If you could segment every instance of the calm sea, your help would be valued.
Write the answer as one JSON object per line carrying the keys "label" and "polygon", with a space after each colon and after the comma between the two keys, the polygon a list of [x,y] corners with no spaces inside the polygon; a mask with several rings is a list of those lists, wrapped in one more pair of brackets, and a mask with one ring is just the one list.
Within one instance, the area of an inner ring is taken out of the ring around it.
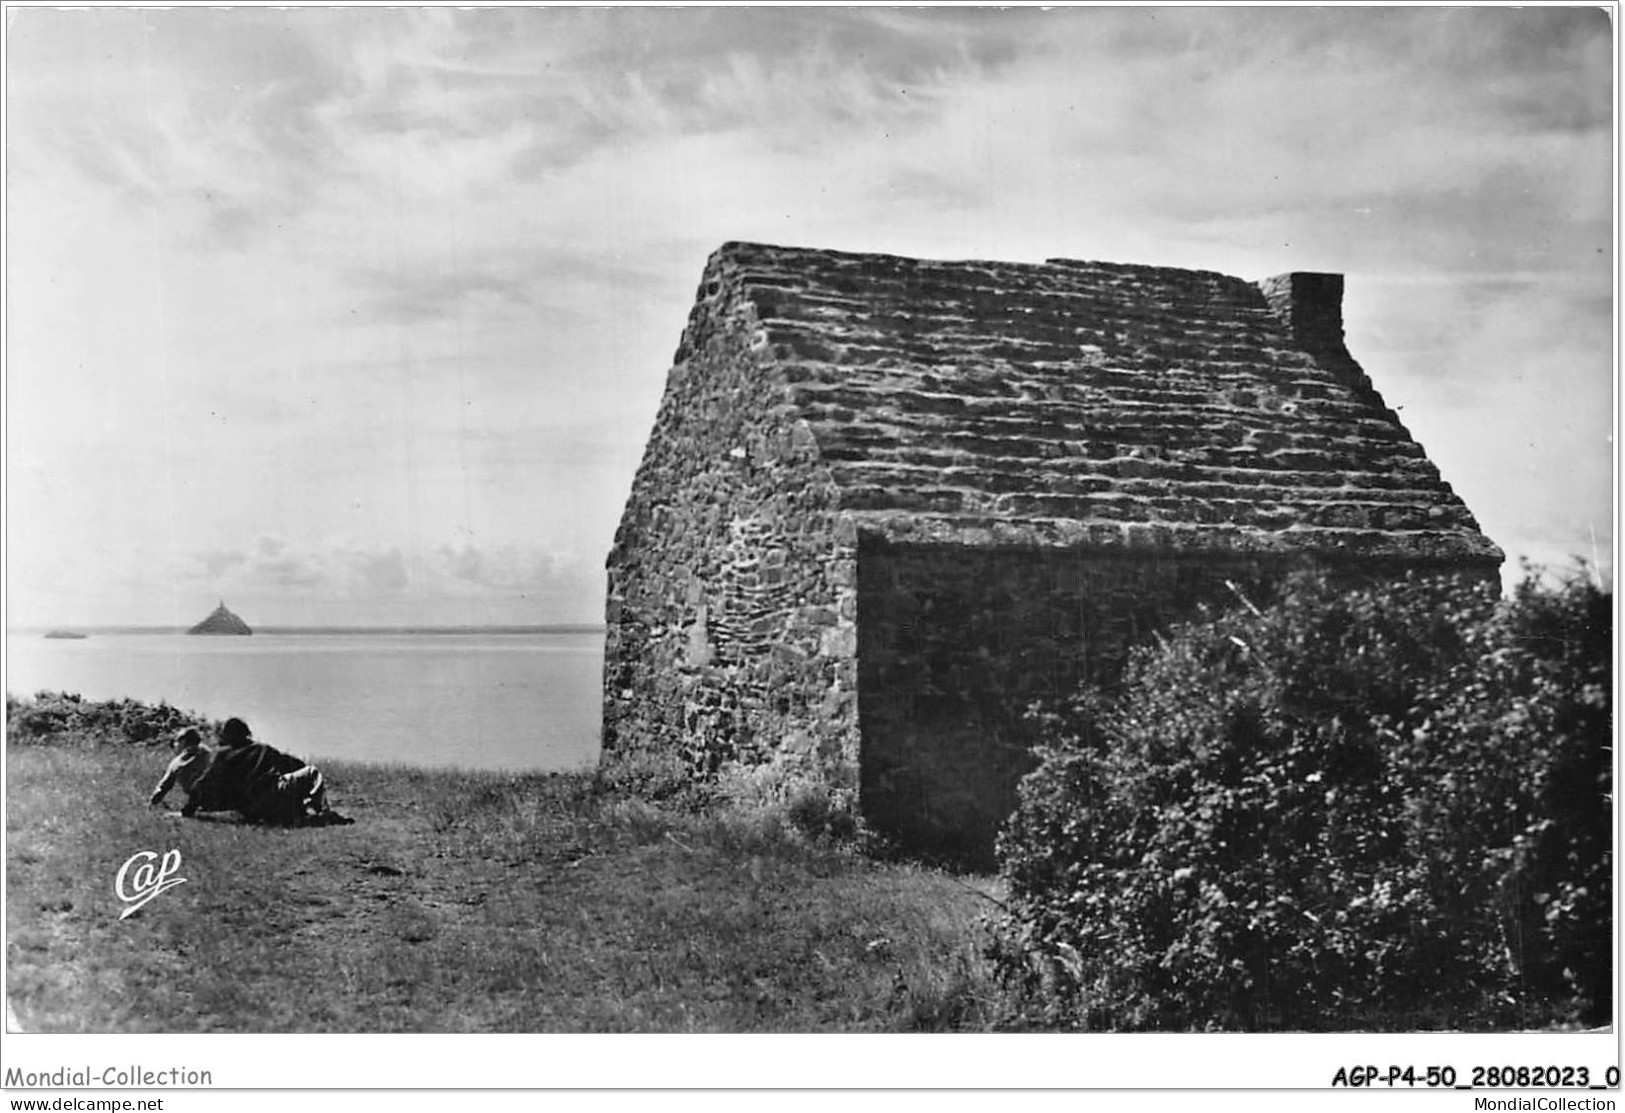
{"label": "calm sea", "polygon": [[568,770],[590,767],[598,759],[602,633],[257,633],[251,637],[195,637],[177,633],[97,633],[83,639],[54,639],[12,631],[6,636],[5,691],[18,697],[49,689],[76,692],[92,700],[126,697],[193,710],[217,719],[238,715],[249,723],[257,739],[311,760],[336,759],[475,769]]}

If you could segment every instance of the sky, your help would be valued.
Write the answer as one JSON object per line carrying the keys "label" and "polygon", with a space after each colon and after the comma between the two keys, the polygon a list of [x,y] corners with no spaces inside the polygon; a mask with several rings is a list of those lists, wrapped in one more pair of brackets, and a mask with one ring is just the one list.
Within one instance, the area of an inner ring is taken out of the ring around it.
{"label": "sky", "polygon": [[605,561],[706,257],[729,239],[955,260],[1079,258],[1217,270],[1254,280],[1295,269],[1345,273],[1349,349],[1507,557],[1566,569],[1578,556],[1613,574],[1614,32],[1606,9],[1530,8],[694,7],[8,9],[6,33],[5,540],[9,625],[191,624],[223,600],[252,625],[601,622]]}

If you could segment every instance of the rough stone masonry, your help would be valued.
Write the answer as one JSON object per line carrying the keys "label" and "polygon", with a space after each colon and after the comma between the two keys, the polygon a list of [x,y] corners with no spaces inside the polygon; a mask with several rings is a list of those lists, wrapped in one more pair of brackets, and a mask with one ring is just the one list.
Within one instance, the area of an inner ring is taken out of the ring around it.
{"label": "rough stone masonry", "polygon": [[1289,274],[1257,284],[1211,272],[1054,259],[1047,263],[950,262],[728,243],[709,259],[609,558],[603,737],[606,764],[648,754],[679,758],[698,777],[740,764],[781,785],[815,784],[855,801],[868,822],[920,851],[984,862],[1032,758],[1028,705],[1117,675],[1132,644],[1203,603],[1264,586],[1309,561],[1358,577],[1447,568],[1492,578],[1503,558],[1343,346],[1341,275]]}

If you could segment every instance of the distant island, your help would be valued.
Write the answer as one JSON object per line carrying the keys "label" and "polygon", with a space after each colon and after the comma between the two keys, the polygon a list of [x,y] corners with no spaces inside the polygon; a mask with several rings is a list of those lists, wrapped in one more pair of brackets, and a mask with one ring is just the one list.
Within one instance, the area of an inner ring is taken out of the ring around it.
{"label": "distant island", "polygon": [[78,632],[55,629],[46,632],[43,636],[48,639],[85,639],[88,635]]}
{"label": "distant island", "polygon": [[243,636],[252,635],[253,631],[243,620],[228,609],[222,600],[215,610],[203,620],[190,628],[187,633],[193,635],[234,635]]}

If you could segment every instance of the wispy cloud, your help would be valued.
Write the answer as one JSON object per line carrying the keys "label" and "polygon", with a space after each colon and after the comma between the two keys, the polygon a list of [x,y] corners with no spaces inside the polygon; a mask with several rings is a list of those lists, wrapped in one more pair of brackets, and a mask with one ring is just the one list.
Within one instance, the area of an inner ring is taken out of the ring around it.
{"label": "wispy cloud", "polygon": [[[187,590],[236,552],[237,591],[263,580],[267,605],[330,592],[412,606],[420,589],[465,601],[481,592],[590,597],[705,256],[724,240],[743,239],[940,257],[1101,258],[1220,269],[1254,278],[1294,268],[1348,272],[1350,341],[1498,540],[1533,538],[1538,509],[1577,523],[1606,518],[1607,455],[1591,443],[1608,394],[1612,275],[1612,34],[1604,11],[1579,8],[1141,8],[480,8],[26,9],[11,13],[8,65],[9,274],[8,435],[10,513],[32,525],[12,547],[13,589],[37,598],[98,590],[95,533],[132,539],[108,560],[140,579],[139,553],[188,553]],[[594,570],[572,580],[537,554],[560,553]],[[255,547],[262,532],[284,540],[276,555]]]}
{"label": "wispy cloud", "polygon": [[[123,577],[127,587],[160,596],[194,600],[227,597],[245,613],[286,614],[307,600],[351,604],[423,602],[439,598],[502,598],[510,601],[556,599],[582,589],[587,578],[597,579],[591,563],[570,554],[524,545],[501,545],[487,549],[463,540],[447,540],[417,553],[398,547],[337,538],[318,543],[296,542],[276,534],[261,534],[243,549],[165,553],[147,551],[144,573]],[[576,619],[597,617],[594,606],[574,606]]]}
{"label": "wispy cloud", "polygon": [[388,320],[421,322],[473,313],[483,317],[487,312],[526,310],[535,312],[534,301],[537,290],[534,280],[526,276],[476,271],[461,267],[454,272],[430,274],[370,271],[358,275],[358,283],[375,291],[368,305],[369,310]]}

